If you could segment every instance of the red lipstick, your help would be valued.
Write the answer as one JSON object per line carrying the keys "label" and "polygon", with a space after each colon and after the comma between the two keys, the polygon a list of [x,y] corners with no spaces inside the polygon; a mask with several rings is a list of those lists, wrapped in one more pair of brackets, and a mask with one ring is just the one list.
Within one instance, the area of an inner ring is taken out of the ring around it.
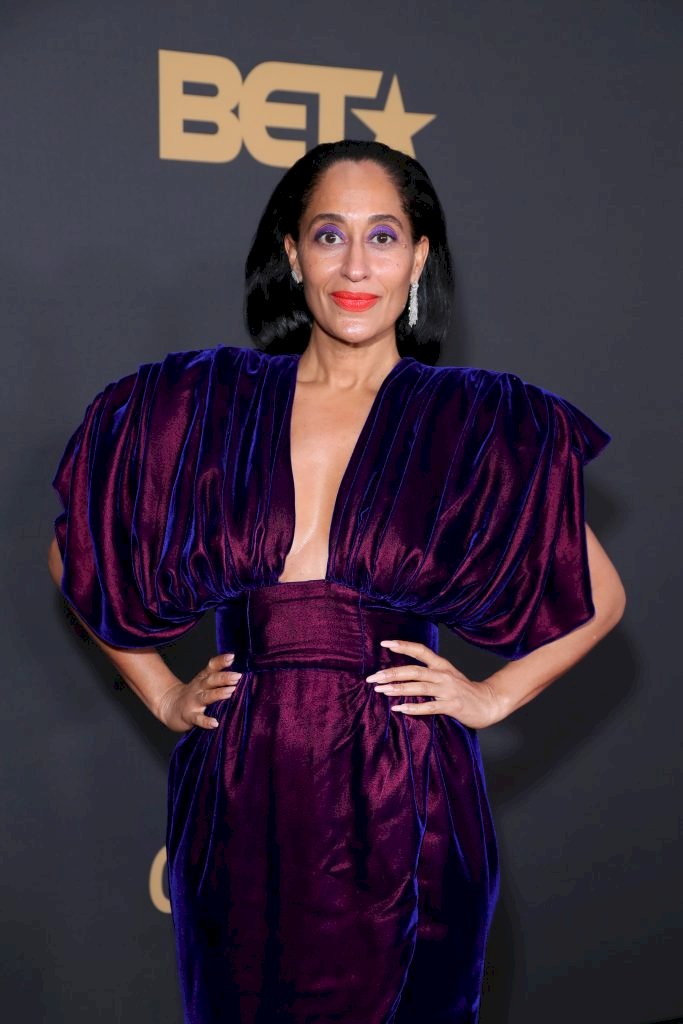
{"label": "red lipstick", "polygon": [[337,305],[346,310],[354,312],[362,312],[372,307],[378,300],[380,296],[370,293],[339,291],[330,294]]}

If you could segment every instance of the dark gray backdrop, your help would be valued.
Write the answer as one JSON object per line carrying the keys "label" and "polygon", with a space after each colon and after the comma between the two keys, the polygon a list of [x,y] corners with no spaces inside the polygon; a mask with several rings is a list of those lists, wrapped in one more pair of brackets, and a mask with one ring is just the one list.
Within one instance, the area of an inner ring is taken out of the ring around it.
{"label": "dark gray backdrop", "polygon": [[[623,576],[629,601],[623,622],[587,658],[533,702],[481,737],[502,854],[503,885],[489,949],[482,1024],[640,1024],[683,1014],[677,822],[680,799],[680,518],[681,242],[679,113],[683,8],[677,2],[500,0],[406,5],[405,10],[350,0],[338,9],[319,3],[133,2],[6,0],[0,12],[2,115],[0,274],[2,285],[3,530],[4,727],[3,1008],[29,1022],[180,1022],[170,916],[153,905],[148,886],[149,869],[164,840],[166,767],[177,734],[169,734],[121,683],[100,649],[77,632],[47,573],[46,555],[58,504],[49,484],[64,446],[92,397],[107,383],[172,350],[247,342],[241,323],[242,263],[259,213],[281,170],[259,164],[246,152],[224,165],[161,160],[158,153],[157,56],[160,48],[223,55],[246,72],[266,60],[382,70],[381,100],[397,73],[407,110],[438,115],[415,139],[416,154],[430,171],[445,204],[458,272],[459,324],[442,362],[511,370],[574,401],[614,435],[613,445],[587,470],[587,518]],[[209,616],[188,638],[163,651],[179,675],[189,680],[215,649]],[[442,652],[477,679],[500,663],[442,634]],[[295,136],[315,145],[315,101],[308,101],[309,131]],[[373,137],[348,113],[346,135]]]}

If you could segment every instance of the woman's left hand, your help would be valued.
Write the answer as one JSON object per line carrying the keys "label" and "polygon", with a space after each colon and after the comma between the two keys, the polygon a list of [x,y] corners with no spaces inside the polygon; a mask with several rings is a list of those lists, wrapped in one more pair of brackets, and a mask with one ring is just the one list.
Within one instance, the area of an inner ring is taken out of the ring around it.
{"label": "woman's left hand", "polygon": [[405,665],[386,668],[367,677],[365,681],[377,683],[374,688],[377,692],[392,696],[431,696],[434,700],[392,705],[391,710],[418,716],[440,714],[448,714],[470,728],[477,729],[485,728],[501,720],[505,715],[492,685],[485,681],[473,682],[445,658],[437,654],[424,644],[406,640],[396,640],[382,645],[395,652],[409,656],[425,663],[425,667],[418,665]]}

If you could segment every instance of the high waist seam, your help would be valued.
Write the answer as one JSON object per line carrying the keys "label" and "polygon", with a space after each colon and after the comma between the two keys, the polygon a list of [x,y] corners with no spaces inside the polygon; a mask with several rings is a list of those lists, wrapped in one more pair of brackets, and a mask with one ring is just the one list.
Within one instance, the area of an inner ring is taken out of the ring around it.
{"label": "high waist seam", "polygon": [[380,604],[360,590],[328,580],[292,581],[291,587],[273,586],[249,589],[232,601],[216,608],[216,629],[218,650],[235,652],[232,671],[259,671],[271,668],[309,668],[347,671],[362,677],[383,667],[415,663],[415,659],[381,646],[380,640],[391,638],[419,641],[436,650],[438,642],[438,629],[435,623],[410,611]]}
{"label": "high waist seam", "polygon": [[293,590],[298,587],[315,589],[314,585],[341,588],[364,597],[375,599],[372,595],[346,582],[328,576],[326,577],[303,580],[292,580],[282,581],[278,579],[271,583],[260,583],[250,586],[245,586],[240,594],[257,593],[264,591],[272,592],[278,590],[285,591],[291,588]]}
{"label": "high waist seam", "polygon": [[363,676],[366,674],[366,626],[364,617],[363,598],[362,592],[358,591],[358,612],[361,635],[361,664],[360,671]]}
{"label": "high waist seam", "polygon": [[[348,665],[342,667],[337,665],[326,665],[316,662],[315,664],[305,665],[299,660],[289,662],[279,659],[276,665],[272,663],[257,666],[252,663],[249,667],[243,670],[255,675],[272,672],[276,667],[278,671],[283,670],[299,670],[303,668],[308,668],[317,673],[329,673],[337,676],[342,672],[346,672],[351,671],[360,678],[365,674],[360,672],[357,665],[350,669]],[[239,671],[239,669],[233,669],[231,665],[231,671]]]}

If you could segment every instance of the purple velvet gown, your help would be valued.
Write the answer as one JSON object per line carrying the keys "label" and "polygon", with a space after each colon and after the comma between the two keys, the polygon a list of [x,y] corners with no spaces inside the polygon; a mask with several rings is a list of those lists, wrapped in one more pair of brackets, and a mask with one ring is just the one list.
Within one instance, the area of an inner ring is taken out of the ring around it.
{"label": "purple velvet gown", "polygon": [[513,660],[575,629],[594,615],[586,551],[583,466],[604,448],[611,436],[571,403],[510,373],[465,367],[430,367],[406,356],[383,379],[335,497],[325,579],[278,583],[294,534],[295,510],[289,427],[299,357],[222,346],[172,354],[106,386],[93,400],[66,447],[53,482],[65,509],[54,522],[64,564],[62,592],[86,623],[107,643],[132,649],[161,646],[188,632],[208,609],[216,611],[216,652],[236,651],[234,669],[242,673],[233,697],[208,705],[220,728],[194,728],[180,736],[169,763],[167,845],[170,892],[186,1024],[332,1024],[472,1024],[477,1021],[487,936],[499,884],[497,851],[476,731],[446,713],[413,718],[391,710],[391,705],[433,698],[383,696],[364,677],[383,666],[422,663],[378,645],[381,639],[407,638],[438,651],[438,623],[479,647]]}

